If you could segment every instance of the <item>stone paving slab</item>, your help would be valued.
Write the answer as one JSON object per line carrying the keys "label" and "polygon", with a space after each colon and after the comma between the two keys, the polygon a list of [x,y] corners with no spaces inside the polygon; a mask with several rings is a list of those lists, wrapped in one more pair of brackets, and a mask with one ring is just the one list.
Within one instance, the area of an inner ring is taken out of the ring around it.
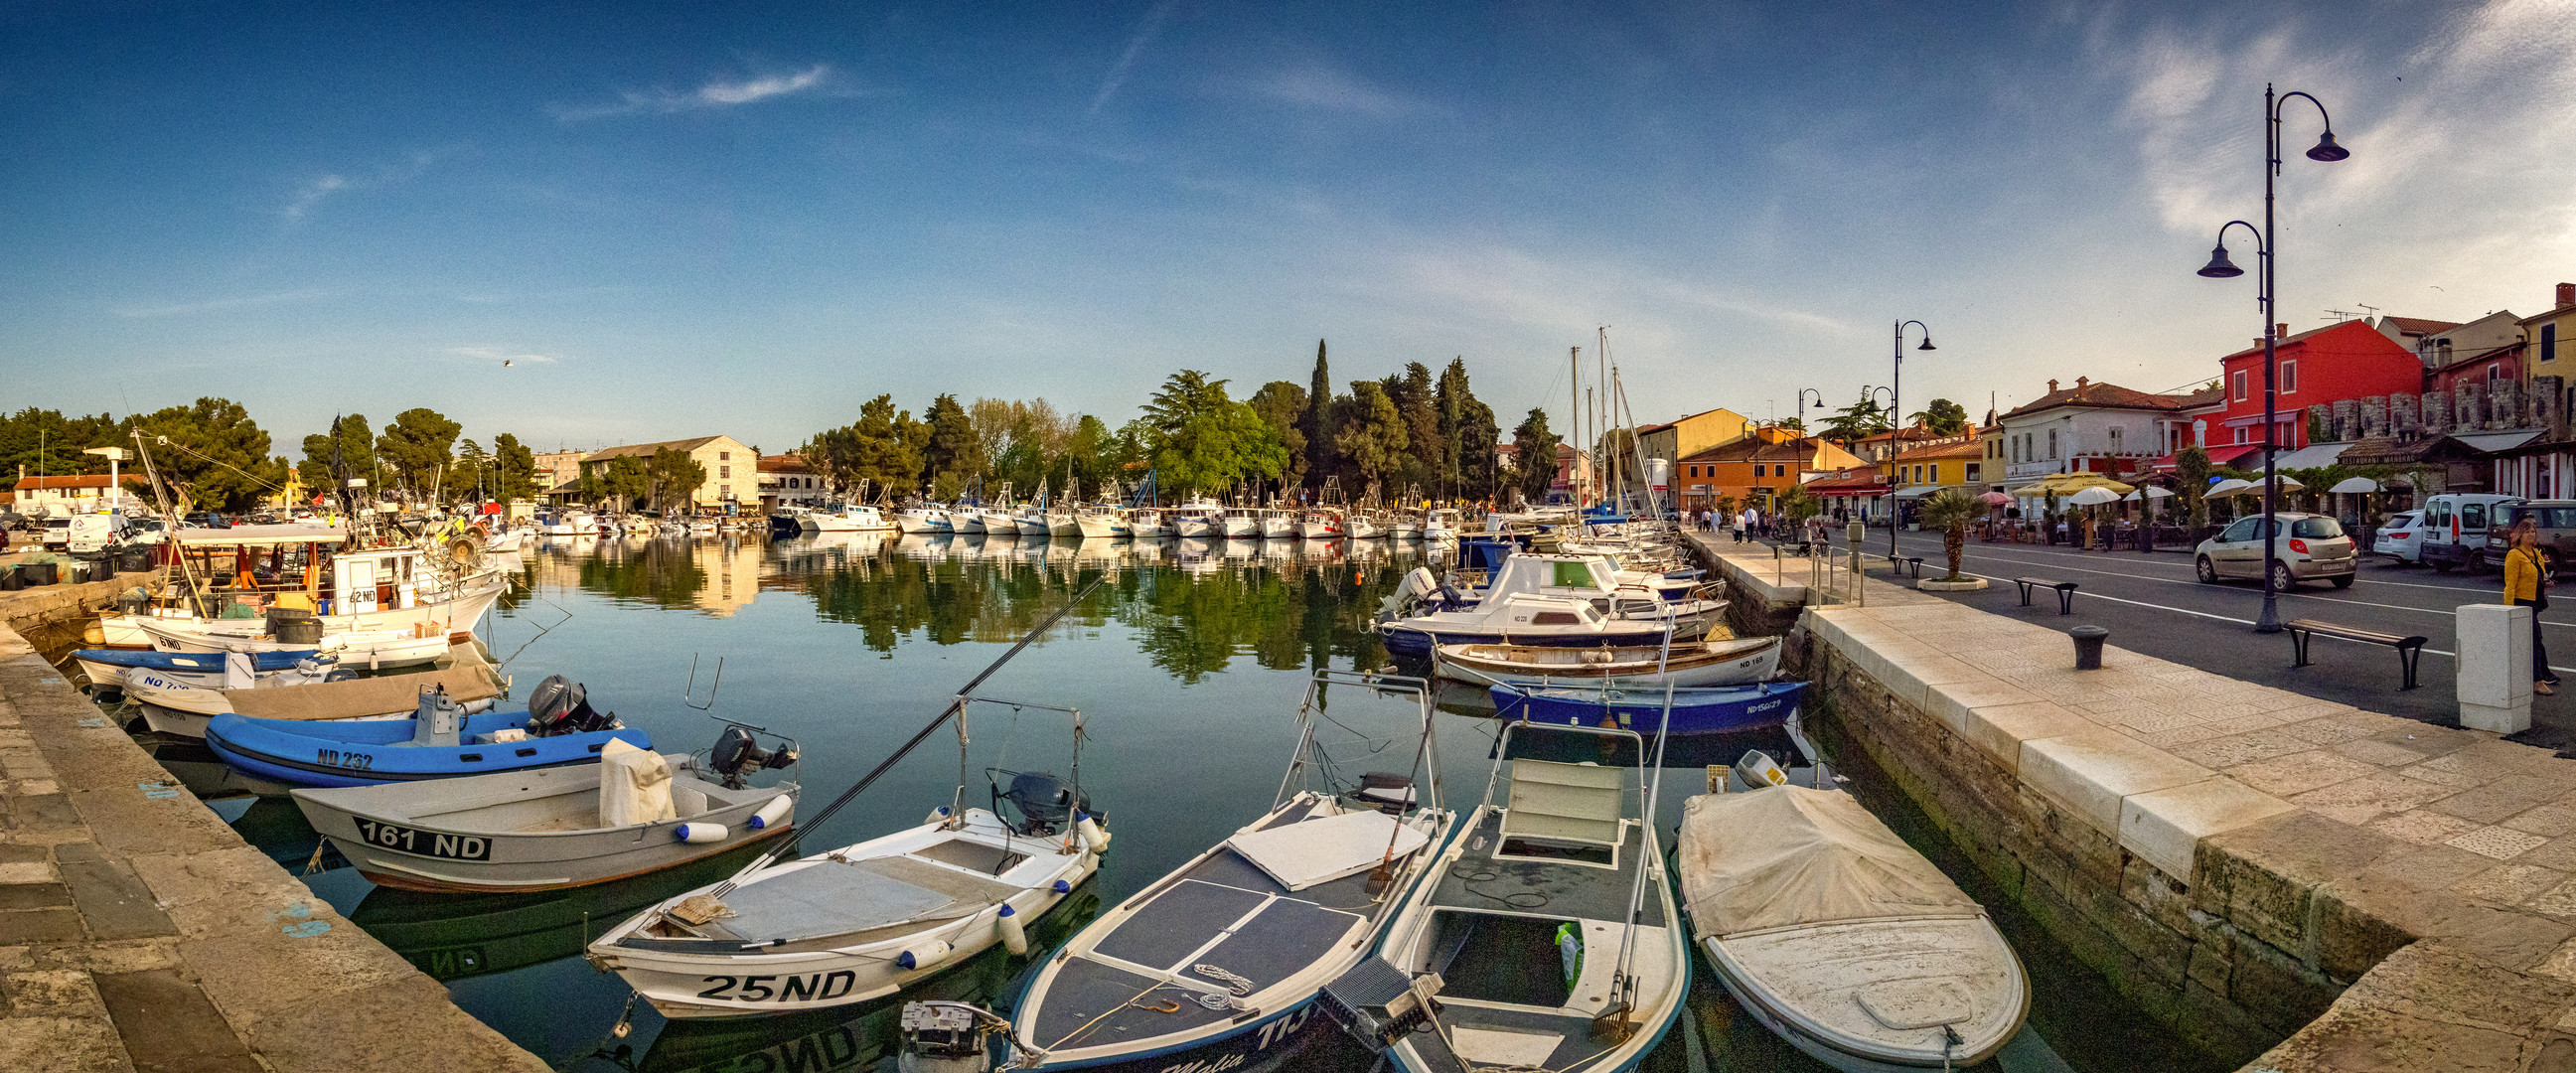
{"label": "stone paving slab", "polygon": [[[2246,1068],[2250,1071],[2576,1070],[2576,761],[2479,731],[2399,719],[2106,646],[2103,670],[2073,671],[2071,645],[2060,632],[1872,581],[1860,602],[1808,607],[1800,621],[1810,640],[1878,681],[2115,845],[2188,886],[2189,927],[2231,926],[2335,979],[2356,981],[2323,1014]],[[1726,543],[1699,541],[1714,560],[1738,557]],[[1740,567],[1768,569],[1767,549]],[[2261,969],[2240,957],[2235,973]]]}
{"label": "stone paving slab", "polygon": [[543,1062],[457,1008],[441,986],[335,912],[185,790],[12,632],[0,627],[0,1070],[250,1073],[334,1073],[345,1070],[545,1070]]}

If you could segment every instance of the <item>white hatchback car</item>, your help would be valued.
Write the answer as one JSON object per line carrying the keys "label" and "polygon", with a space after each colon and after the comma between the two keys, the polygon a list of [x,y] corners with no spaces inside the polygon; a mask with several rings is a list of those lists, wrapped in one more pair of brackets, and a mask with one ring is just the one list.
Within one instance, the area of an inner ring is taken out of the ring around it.
{"label": "white hatchback car", "polygon": [[2277,526],[2268,555],[2257,531],[2263,519],[2258,515],[2236,520],[2217,536],[2202,542],[2195,550],[2197,577],[2206,584],[2228,578],[2263,579],[2269,571],[2275,591],[2286,591],[2301,580],[2327,580],[2337,588],[2349,588],[2356,579],[2358,557],[2352,542],[2336,519],[2324,515],[2295,512],[2277,512]]}
{"label": "white hatchback car", "polygon": [[2413,510],[2392,515],[2378,528],[2372,550],[2376,554],[2386,555],[2404,563],[2421,563],[2423,528],[2423,510]]}

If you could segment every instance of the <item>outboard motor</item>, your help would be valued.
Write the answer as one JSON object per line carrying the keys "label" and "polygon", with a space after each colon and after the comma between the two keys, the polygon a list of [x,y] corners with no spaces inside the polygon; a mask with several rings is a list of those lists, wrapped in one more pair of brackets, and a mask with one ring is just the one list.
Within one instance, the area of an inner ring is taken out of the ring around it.
{"label": "outboard motor", "polygon": [[549,675],[530,692],[530,719],[525,729],[531,736],[544,737],[609,729],[615,724],[613,713],[602,714],[587,704],[585,686],[570,682],[560,675]]}
{"label": "outboard motor", "polygon": [[791,745],[774,750],[761,750],[750,731],[739,725],[728,725],[710,752],[709,765],[724,786],[733,789],[744,789],[749,775],[760,770],[783,769],[797,761],[798,753]]}
{"label": "outboard motor", "polygon": [[415,716],[415,734],[409,745],[429,747],[450,747],[462,744],[461,735],[466,718],[462,707],[447,694],[442,684],[433,691],[420,694]]}
{"label": "outboard motor", "polygon": [[1074,788],[1050,772],[1000,772],[1012,776],[1009,788],[997,794],[996,809],[1001,801],[1007,801],[1022,818],[1018,829],[1020,833],[1035,837],[1053,836],[1066,829],[1076,811],[1094,815],[1086,798],[1077,800]]}
{"label": "outboard motor", "polygon": [[900,1011],[899,1029],[902,1041],[896,1064],[897,1073],[982,1073],[993,1068],[987,1037],[995,1034],[1010,1035],[1008,1022],[968,1004],[944,1001],[908,1002]]}

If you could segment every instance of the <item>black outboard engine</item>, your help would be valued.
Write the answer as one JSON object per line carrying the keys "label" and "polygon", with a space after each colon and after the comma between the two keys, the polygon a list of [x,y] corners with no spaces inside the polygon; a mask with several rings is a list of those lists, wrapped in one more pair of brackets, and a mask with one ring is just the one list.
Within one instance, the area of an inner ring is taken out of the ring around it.
{"label": "black outboard engine", "polygon": [[784,769],[798,760],[798,753],[791,745],[774,750],[761,750],[750,731],[739,725],[728,725],[710,751],[709,764],[726,788],[743,789],[750,774],[764,769]]}
{"label": "black outboard engine", "polygon": [[1042,772],[1009,772],[996,769],[997,773],[1011,775],[1010,788],[996,792],[996,812],[1000,803],[1007,801],[1020,816],[1019,833],[1034,837],[1052,836],[1069,828],[1076,811],[1096,816],[1087,798],[1078,799],[1073,788],[1054,774]]}
{"label": "black outboard engine", "polygon": [[544,737],[604,730],[615,726],[614,713],[599,713],[587,704],[585,686],[570,682],[560,675],[549,675],[530,692],[530,719],[525,729],[531,736]]}

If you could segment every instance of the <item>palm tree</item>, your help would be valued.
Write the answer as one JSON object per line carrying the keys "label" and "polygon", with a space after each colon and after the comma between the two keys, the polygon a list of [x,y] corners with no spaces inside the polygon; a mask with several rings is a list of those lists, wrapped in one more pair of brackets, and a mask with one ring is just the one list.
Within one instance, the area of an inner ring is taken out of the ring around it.
{"label": "palm tree", "polygon": [[1986,510],[1977,498],[1958,488],[1947,488],[1925,498],[1918,508],[1918,516],[1924,524],[1937,527],[1942,531],[1948,571],[1942,581],[1961,581],[1960,569],[1968,524]]}

